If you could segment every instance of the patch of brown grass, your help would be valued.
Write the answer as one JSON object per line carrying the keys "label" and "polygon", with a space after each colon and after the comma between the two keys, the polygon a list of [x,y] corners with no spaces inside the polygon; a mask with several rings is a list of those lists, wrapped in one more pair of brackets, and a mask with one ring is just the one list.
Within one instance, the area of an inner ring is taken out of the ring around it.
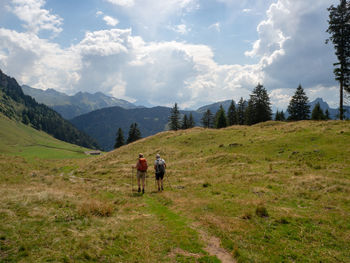
{"label": "patch of brown grass", "polygon": [[83,202],[79,205],[78,210],[79,215],[84,216],[93,216],[106,217],[110,217],[113,213],[115,209],[113,205],[111,203],[98,201],[99,200],[88,200]]}

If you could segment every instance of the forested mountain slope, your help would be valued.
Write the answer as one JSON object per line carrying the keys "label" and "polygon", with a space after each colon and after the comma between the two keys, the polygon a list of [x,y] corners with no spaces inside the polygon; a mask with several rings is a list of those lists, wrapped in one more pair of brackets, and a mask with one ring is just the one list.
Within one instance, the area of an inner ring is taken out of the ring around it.
{"label": "forested mountain slope", "polygon": [[58,139],[64,141],[74,144],[89,148],[99,148],[98,144],[90,137],[76,128],[69,122],[61,117],[58,113],[51,109],[46,105],[37,103],[32,97],[25,95],[15,79],[5,75],[0,69],[0,112],[9,118],[23,122],[24,124],[33,126],[35,129],[44,131]]}

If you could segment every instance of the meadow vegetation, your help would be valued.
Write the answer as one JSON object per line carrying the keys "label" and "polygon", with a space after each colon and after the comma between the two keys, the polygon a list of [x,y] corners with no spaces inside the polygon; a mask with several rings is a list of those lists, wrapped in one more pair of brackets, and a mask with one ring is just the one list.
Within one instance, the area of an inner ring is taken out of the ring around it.
{"label": "meadow vegetation", "polygon": [[[304,121],[292,123],[268,122],[250,126],[234,126],[218,130],[198,128],[183,131],[165,132],[135,142],[99,157],[85,158],[52,159],[47,156],[30,161],[17,150],[3,144],[8,150],[0,155],[0,262],[230,262],[228,257],[238,262],[350,262],[350,139],[350,123],[338,121],[316,122]],[[152,163],[157,152],[166,160],[168,167],[164,193],[156,192],[152,170],[148,173],[146,193],[142,196],[136,193],[136,187],[135,172],[130,167],[135,164],[139,151]]]}

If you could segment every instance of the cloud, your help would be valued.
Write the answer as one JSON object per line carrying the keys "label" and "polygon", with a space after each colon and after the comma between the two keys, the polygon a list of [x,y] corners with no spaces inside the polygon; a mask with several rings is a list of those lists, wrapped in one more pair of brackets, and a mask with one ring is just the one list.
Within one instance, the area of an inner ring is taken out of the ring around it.
{"label": "cloud", "polygon": [[[242,97],[247,98],[259,81],[268,91],[274,105],[280,109],[285,108],[299,83],[303,86],[310,98],[321,97],[331,102],[337,102],[336,84],[332,79],[332,66],[334,56],[330,46],[324,45],[328,1],[320,0],[310,5],[301,0],[290,1],[279,0],[269,6],[264,20],[257,27],[258,39],[246,54],[257,59],[257,63],[249,65],[221,65],[216,62],[213,49],[209,46],[176,41],[168,41],[154,42],[145,40],[130,29],[114,29],[87,32],[80,42],[67,48],[63,48],[49,40],[39,38],[35,30],[23,33],[0,28],[0,67],[7,73],[17,78],[21,83],[44,89],[51,88],[70,93],[79,91],[102,92],[133,101],[141,101],[158,105],[172,105],[176,101],[182,107],[197,107],[209,102],[230,99],[238,100]],[[171,7],[165,6],[166,10],[161,9],[163,2],[150,0],[135,0],[134,6],[124,7],[131,10],[136,10],[135,15],[148,3],[157,7],[156,11],[149,9],[142,15],[163,12],[157,22],[178,12],[183,13],[197,2],[190,0],[167,0]],[[174,27],[181,33],[189,30],[183,23]],[[95,15],[103,16],[102,12]]]}
{"label": "cloud", "polygon": [[163,1],[155,0],[135,0],[129,3],[129,1],[113,0],[106,0],[109,2],[118,6],[118,7],[122,5],[124,8],[123,12],[128,16],[134,27],[137,27],[138,31],[145,31],[145,34],[149,35],[154,36],[159,28],[166,28],[169,26],[166,26],[173,17],[177,18],[194,11],[199,8],[199,0],[161,0]]}
{"label": "cloud", "polygon": [[0,63],[0,67],[8,74],[15,77],[22,84],[29,84],[41,89],[52,88],[66,92],[68,92],[73,89],[79,78],[77,71],[79,68],[80,62],[77,54],[67,49],[61,49],[58,44],[53,43],[47,40],[41,39],[33,33],[28,32],[24,33],[20,33],[11,30],[0,28],[0,52],[4,52]]}
{"label": "cloud", "polygon": [[241,11],[244,13],[250,13],[254,10],[250,8],[246,8]]}
{"label": "cloud", "polygon": [[98,17],[104,14],[102,11],[97,11],[96,13],[96,17]]}
{"label": "cloud", "polygon": [[187,34],[192,30],[189,28],[184,24],[178,24],[180,25],[173,26],[169,26],[168,28],[173,31],[182,35],[186,35]]}
{"label": "cloud", "polygon": [[[279,0],[275,3],[271,4],[267,12],[267,18],[259,23],[257,30],[259,37],[253,45],[253,48],[245,53],[248,56],[259,58],[259,63],[264,74],[264,80],[265,86],[271,90],[275,89],[280,91],[281,88],[287,90],[296,89],[300,82],[306,90],[321,86],[331,87],[336,85],[332,73],[332,65],[335,61],[334,52],[331,47],[324,44],[324,40],[328,37],[325,31],[327,27],[327,8],[330,4],[328,0],[320,0],[315,2],[311,5],[307,2],[300,0],[291,1],[285,0]],[[323,89],[318,89],[320,92],[319,96],[323,95],[325,100],[335,101],[336,93],[332,95]]]}
{"label": "cloud", "polygon": [[8,7],[10,11],[14,13],[18,18],[26,23],[24,26],[28,31],[36,34],[37,33],[42,30],[52,31],[55,35],[59,34],[62,30],[61,24],[63,20],[59,16],[51,14],[48,10],[42,8],[45,4],[45,0],[12,0],[10,6]]}
{"label": "cloud", "polygon": [[134,4],[134,0],[106,0],[106,1],[111,3],[115,5],[126,7],[132,7]]}
{"label": "cloud", "polygon": [[217,31],[218,32],[222,31],[221,30],[221,24],[218,22],[217,22],[213,24],[208,27],[208,29],[213,29]]}
{"label": "cloud", "polygon": [[110,16],[104,16],[103,19],[106,23],[107,25],[111,26],[115,26],[119,23],[118,19],[114,18]]}

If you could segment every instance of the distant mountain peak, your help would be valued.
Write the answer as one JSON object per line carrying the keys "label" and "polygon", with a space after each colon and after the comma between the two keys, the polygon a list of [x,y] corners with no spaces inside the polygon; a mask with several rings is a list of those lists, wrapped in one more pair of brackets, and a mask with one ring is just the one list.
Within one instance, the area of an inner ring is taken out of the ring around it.
{"label": "distant mountain peak", "polygon": [[45,104],[58,112],[66,119],[71,119],[80,115],[85,114],[92,111],[104,108],[117,106],[121,107],[125,109],[131,109],[138,108],[134,104],[129,102],[125,100],[118,99],[107,95],[99,91],[93,94],[88,92],[80,91],[74,95],[70,96],[64,93],[59,92],[53,89],[47,89],[46,91],[32,88],[28,86],[23,85],[23,90],[25,94],[29,95],[39,102]]}

